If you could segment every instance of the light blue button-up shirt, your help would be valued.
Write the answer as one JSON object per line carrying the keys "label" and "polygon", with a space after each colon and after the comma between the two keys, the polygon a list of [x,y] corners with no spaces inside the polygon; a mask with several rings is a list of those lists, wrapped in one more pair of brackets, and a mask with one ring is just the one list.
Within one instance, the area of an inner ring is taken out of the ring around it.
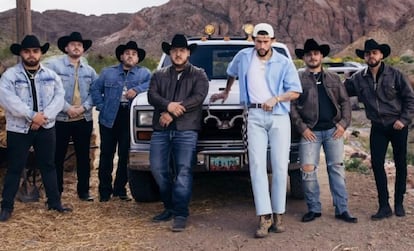
{"label": "light blue button-up shirt", "polygon": [[[23,66],[20,62],[6,71],[2,76],[0,80],[0,105],[6,110],[6,130],[19,133],[28,133],[32,122],[32,119],[36,112],[33,109],[33,100],[30,80],[27,76]],[[43,113],[48,119],[48,123],[42,127],[47,129],[52,128],[55,123],[55,119],[57,115],[63,108],[65,91],[64,91],[60,77],[53,71],[41,65],[35,76],[35,83],[38,107],[38,111]]]}
{"label": "light blue button-up shirt", "polygon": [[[302,93],[302,89],[300,80],[295,66],[291,60],[285,56],[279,53],[274,48],[273,51],[272,56],[266,63],[265,79],[272,96],[279,96],[287,92],[291,91],[299,93]],[[243,104],[250,104],[247,88],[247,75],[251,62],[253,54],[256,53],[255,48],[245,48],[237,53],[229,64],[227,70],[227,74],[232,77],[238,77],[240,92],[240,102]],[[290,111],[290,102],[281,102],[274,106],[272,113],[275,114],[288,114]]]}
{"label": "light blue button-up shirt", "polygon": [[[62,81],[65,92],[65,100],[63,109],[57,116],[56,120],[61,121],[68,121],[70,118],[67,113],[67,112],[72,105],[73,96],[74,92],[74,88],[76,73],[76,69],[74,65],[70,63],[68,56],[64,54],[64,56],[57,58],[44,62],[45,66],[55,71],[60,77]],[[97,75],[95,70],[90,66],[86,63],[81,60],[79,65],[78,72],[78,78],[79,88],[82,105],[84,107],[85,111],[83,115],[87,121],[92,121],[92,110],[93,104],[92,99],[90,95],[90,87],[93,81],[97,79]]]}

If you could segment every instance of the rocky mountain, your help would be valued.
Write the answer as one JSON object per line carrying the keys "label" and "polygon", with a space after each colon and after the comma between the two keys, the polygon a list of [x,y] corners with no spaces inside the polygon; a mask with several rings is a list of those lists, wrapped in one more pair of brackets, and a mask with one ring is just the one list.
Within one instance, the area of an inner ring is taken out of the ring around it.
{"label": "rocky mountain", "polygon": [[[32,12],[33,32],[55,44],[56,39],[63,34],[67,34],[74,30],[81,31],[84,36],[94,40],[92,51],[113,55],[114,48],[120,43],[124,43],[131,39],[136,40],[141,47],[145,48],[150,57],[157,58],[161,53],[161,41],[170,41],[175,33],[198,36],[202,35],[204,25],[209,23],[213,24],[220,35],[242,35],[241,27],[245,23],[269,22],[274,26],[277,40],[286,43],[292,52],[296,48],[303,48],[303,44],[306,39],[312,37],[323,43],[329,43],[333,54],[355,56],[354,52],[355,48],[362,48],[364,40],[368,37],[375,37],[378,41],[389,43],[392,48],[392,55],[400,55],[413,50],[414,38],[413,34],[414,24],[414,0],[257,0],[172,0],[161,6],[143,9],[135,14],[110,14],[99,16],[86,16],[65,11],[47,11],[42,13]],[[0,43],[13,36],[15,24],[14,17],[14,11],[0,12]]]}
{"label": "rocky mountain", "polygon": [[[107,14],[99,16],[92,15],[88,16],[62,10],[54,10],[41,13],[32,10],[32,27],[33,33],[40,37],[44,41],[49,41],[52,43],[56,43],[58,37],[68,34],[73,31],[78,31],[82,33],[85,39],[86,38],[95,40],[102,37],[107,36],[124,28],[129,24],[134,14],[127,14],[123,13],[119,14]],[[15,9],[0,13],[0,42],[9,42],[16,37],[16,30]]]}

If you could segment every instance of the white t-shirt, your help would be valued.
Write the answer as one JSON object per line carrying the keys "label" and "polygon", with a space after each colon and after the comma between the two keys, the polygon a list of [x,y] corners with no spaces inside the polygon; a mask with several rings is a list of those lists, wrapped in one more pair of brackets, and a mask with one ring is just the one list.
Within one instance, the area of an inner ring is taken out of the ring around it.
{"label": "white t-shirt", "polygon": [[265,79],[266,71],[266,65],[269,61],[261,61],[258,56],[254,52],[247,74],[247,89],[250,101],[250,103],[257,103],[261,104],[263,103],[272,97],[271,91],[270,91],[266,82],[266,77]]}

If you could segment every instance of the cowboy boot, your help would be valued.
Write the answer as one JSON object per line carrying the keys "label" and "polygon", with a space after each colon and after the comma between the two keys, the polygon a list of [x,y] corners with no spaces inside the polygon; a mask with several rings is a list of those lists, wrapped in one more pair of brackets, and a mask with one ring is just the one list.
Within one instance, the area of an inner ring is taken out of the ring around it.
{"label": "cowboy boot", "polygon": [[272,225],[272,219],[270,214],[266,215],[261,215],[260,218],[259,225],[257,229],[255,234],[255,238],[263,238],[267,236],[270,228]]}

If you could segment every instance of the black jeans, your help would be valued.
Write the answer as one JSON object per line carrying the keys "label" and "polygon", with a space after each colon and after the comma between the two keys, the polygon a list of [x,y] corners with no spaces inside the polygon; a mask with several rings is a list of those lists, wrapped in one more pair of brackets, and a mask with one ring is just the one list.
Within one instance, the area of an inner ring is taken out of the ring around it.
{"label": "black jeans", "polygon": [[14,205],[14,199],[19,187],[21,175],[23,170],[26,165],[30,147],[33,146],[36,160],[37,167],[39,167],[47,198],[47,203],[49,207],[57,207],[61,205],[61,200],[57,185],[56,171],[54,162],[55,148],[55,129],[54,127],[50,129],[45,129],[41,128],[35,131],[30,130],[27,134],[7,131],[7,135],[8,167],[4,182],[4,186],[2,194],[2,200],[1,205],[2,209],[10,212],[13,211]]}
{"label": "black jeans", "polygon": [[60,192],[63,193],[63,185],[64,181],[63,177],[65,160],[69,141],[71,137],[74,145],[77,168],[76,166],[77,174],[77,190],[78,196],[84,196],[89,193],[90,165],[90,142],[93,126],[93,122],[84,120],[68,122],[63,122],[57,121],[55,126],[56,128],[56,149],[55,160],[57,175],[58,187]]}
{"label": "black jeans", "polygon": [[385,157],[389,142],[391,142],[396,171],[395,190],[395,197],[394,195],[395,204],[402,204],[406,188],[407,166],[407,145],[408,127],[404,127],[402,130],[395,130],[392,125],[386,126],[376,124],[372,124],[370,135],[370,140],[371,162],[375,178],[378,195],[379,207],[389,206],[388,198],[389,200],[389,195],[387,187],[387,178],[384,166]]}
{"label": "black jeans", "polygon": [[[100,129],[100,137],[101,141],[100,148],[100,160],[98,173],[99,181],[99,192],[101,198],[109,198],[111,195],[118,196],[126,195],[127,173],[127,169],[128,155],[130,143],[129,127],[129,109],[120,106],[113,127],[111,128],[106,127],[101,124],[99,125]],[[118,162],[114,184],[112,189],[112,175],[114,154],[118,146]]]}

